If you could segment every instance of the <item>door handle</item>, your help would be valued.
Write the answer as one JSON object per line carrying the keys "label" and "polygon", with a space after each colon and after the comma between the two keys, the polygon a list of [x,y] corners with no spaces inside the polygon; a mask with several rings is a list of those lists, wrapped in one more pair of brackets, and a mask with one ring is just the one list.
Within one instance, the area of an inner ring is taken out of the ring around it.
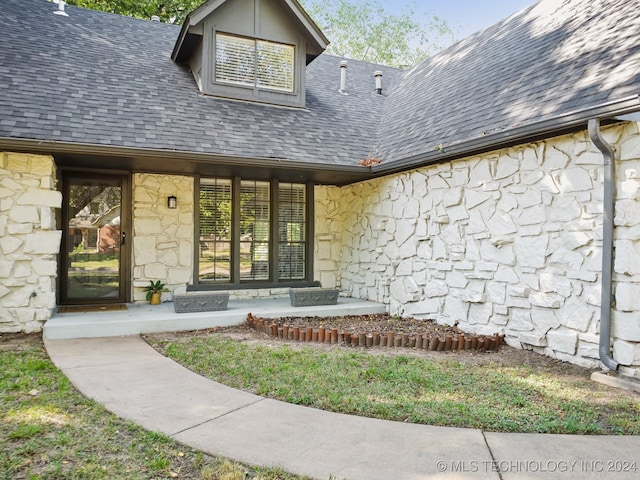
{"label": "door handle", "polygon": [[124,246],[126,242],[126,232],[122,232],[121,237],[121,246]]}

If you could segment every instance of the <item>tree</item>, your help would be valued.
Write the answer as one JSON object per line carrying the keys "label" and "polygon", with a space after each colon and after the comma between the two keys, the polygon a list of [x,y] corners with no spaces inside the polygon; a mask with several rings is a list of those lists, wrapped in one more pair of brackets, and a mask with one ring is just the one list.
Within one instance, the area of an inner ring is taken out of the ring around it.
{"label": "tree", "polygon": [[150,19],[155,15],[159,17],[161,22],[182,24],[188,14],[202,4],[205,0],[68,0],[67,4],[97,10],[104,11],[137,18]]}
{"label": "tree", "polygon": [[[453,32],[446,21],[436,16],[421,18],[416,17],[415,4],[406,6],[397,14],[387,12],[380,0],[302,0],[305,7],[331,42],[326,52],[335,55],[398,67],[405,66],[413,66],[455,40]],[[68,0],[68,4],[140,18],[149,19],[156,14],[162,22],[182,24],[188,14],[202,4],[205,0]]]}
{"label": "tree", "polygon": [[436,16],[425,17],[423,21],[416,17],[415,6],[405,6],[401,13],[397,14],[388,13],[379,0],[369,0],[359,3],[354,0],[305,0],[305,4],[312,18],[316,21],[331,43],[326,53],[397,67],[406,66],[413,66],[454,41],[454,33],[446,21]]}

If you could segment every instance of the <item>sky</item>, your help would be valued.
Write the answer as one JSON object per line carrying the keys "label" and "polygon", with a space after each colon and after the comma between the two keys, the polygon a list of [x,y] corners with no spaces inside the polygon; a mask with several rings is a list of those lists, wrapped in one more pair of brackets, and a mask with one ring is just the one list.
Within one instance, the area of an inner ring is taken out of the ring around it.
{"label": "sky", "polygon": [[[418,15],[425,14],[434,15],[446,20],[455,33],[456,39],[460,40],[507,17],[516,12],[536,3],[536,0],[415,0],[415,10]],[[412,0],[379,0],[391,13],[397,8],[401,10],[404,6],[413,4]]]}

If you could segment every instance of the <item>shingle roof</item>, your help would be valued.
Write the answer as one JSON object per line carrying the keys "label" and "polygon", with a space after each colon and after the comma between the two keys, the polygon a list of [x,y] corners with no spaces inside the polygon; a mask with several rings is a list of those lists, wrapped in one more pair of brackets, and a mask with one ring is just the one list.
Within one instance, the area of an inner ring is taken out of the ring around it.
{"label": "shingle roof", "polygon": [[640,93],[640,0],[544,0],[456,44],[405,73],[387,101],[379,133],[378,155],[387,163],[407,164],[409,159],[423,157],[437,157],[460,148],[466,142],[491,143],[529,125],[532,133],[536,125],[555,118],[561,119],[571,113],[599,106]]}
{"label": "shingle roof", "polygon": [[[372,174],[382,174],[531,138],[556,133],[564,126],[584,125],[590,114],[614,115],[620,109],[638,109],[637,97],[620,106],[617,102],[640,92],[640,0],[545,0],[456,44],[407,72],[351,60],[348,67],[347,96],[338,93],[340,58],[322,54],[307,67],[306,109],[281,108],[202,96],[187,68],[170,61],[180,27],[67,6],[68,17],[53,15],[54,5],[43,0],[3,0],[0,30],[0,139],[25,139],[176,152],[176,158],[190,153],[250,160],[255,166],[270,159],[322,168],[356,167],[358,161],[370,156],[383,160]],[[374,93],[373,71],[383,70],[383,96]]]}
{"label": "shingle roof", "polygon": [[386,96],[374,94],[374,70],[384,70],[387,85],[400,75],[400,70],[349,60],[347,87],[349,95],[339,94],[340,58],[323,54],[307,67],[307,103],[305,109],[284,108],[206,97],[200,93],[188,68],[173,62],[170,56],[181,27],[67,6],[68,17],[53,15],[54,5],[43,0],[3,0],[0,33],[0,137],[23,138],[49,141],[173,150],[239,157],[284,159],[299,162],[354,166],[369,154]]}

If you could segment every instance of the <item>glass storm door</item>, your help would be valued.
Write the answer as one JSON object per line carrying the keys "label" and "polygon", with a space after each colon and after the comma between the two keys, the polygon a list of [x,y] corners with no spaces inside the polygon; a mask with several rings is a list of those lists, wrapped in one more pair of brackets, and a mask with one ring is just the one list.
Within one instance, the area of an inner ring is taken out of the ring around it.
{"label": "glass storm door", "polygon": [[61,304],[121,303],[126,301],[125,278],[125,251],[126,235],[122,213],[128,211],[123,208],[124,188],[127,177],[110,175],[91,176],[78,174],[70,174],[65,177],[64,188],[65,201],[64,218],[64,261],[61,276]]}

